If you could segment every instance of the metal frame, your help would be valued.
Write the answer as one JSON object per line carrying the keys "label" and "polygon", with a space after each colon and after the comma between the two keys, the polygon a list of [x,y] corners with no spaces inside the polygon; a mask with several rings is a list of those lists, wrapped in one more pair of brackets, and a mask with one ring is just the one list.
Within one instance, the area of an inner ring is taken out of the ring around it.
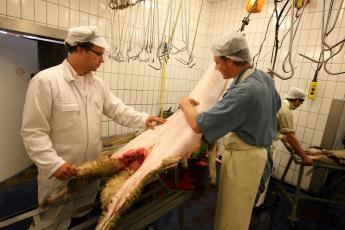
{"label": "metal frame", "polygon": [[333,99],[331,105],[330,110],[325,128],[324,134],[321,143],[321,147],[325,149],[333,149],[334,142],[336,137],[338,127],[342,118],[343,110],[345,106],[345,100],[335,99]]}
{"label": "metal frame", "polygon": [[[342,116],[345,116],[344,110],[345,106],[345,100],[335,99],[333,99],[331,105],[330,110],[322,139],[320,144],[321,148],[326,149],[333,149],[335,143],[337,132],[337,130],[340,125],[341,120],[343,119]],[[318,193],[321,189],[323,183],[327,176],[327,173],[325,169],[321,168],[316,168],[318,169],[314,169],[311,179],[309,187],[309,191],[311,191],[315,193]]]}
{"label": "metal frame", "polygon": [[[151,223],[174,208],[178,207],[179,217],[179,229],[184,229],[184,208],[183,203],[190,199],[195,194],[194,191],[185,191],[171,190],[165,185],[164,181],[160,178],[159,174],[167,171],[168,170],[174,170],[174,185],[176,186],[178,179],[178,173],[179,166],[175,164],[162,170],[146,183],[146,185],[157,182],[159,183],[155,188],[142,194],[136,202],[137,202],[152,198],[153,201],[147,203],[125,214],[120,220],[115,229],[124,229],[122,230],[131,229],[142,229],[142,227]],[[89,191],[77,197],[70,197],[57,203],[45,208],[41,208],[36,206],[13,215],[0,219],[0,228],[8,226],[28,218],[33,218],[35,223],[39,223],[40,220],[39,215],[51,209],[53,209],[59,206],[82,198],[88,195],[97,193],[100,189],[92,191]],[[80,224],[71,228],[74,230],[80,230],[97,223],[99,216],[94,217],[94,218],[87,220]],[[100,205],[100,201],[96,201],[80,208],[76,210],[81,212]],[[161,196],[162,191],[164,192],[164,196]]]}
{"label": "metal frame", "polygon": [[[316,196],[306,195],[300,195],[301,186],[304,170],[304,165],[300,157],[295,154],[295,152],[284,143],[285,146],[290,153],[290,157],[288,163],[276,188],[272,193],[272,197],[270,199],[270,203],[274,202],[276,197],[278,196],[280,192],[286,196],[291,204],[291,211],[288,217],[290,224],[294,226],[298,219],[296,213],[297,213],[298,203],[300,199],[317,201],[318,202],[322,202],[332,204],[341,204],[345,205],[345,197],[341,195],[345,190],[345,175],[328,187],[328,189],[338,184],[342,183],[341,187],[333,199],[320,198]],[[294,193],[289,193],[284,189],[283,184],[285,182],[285,178],[293,160],[297,167],[299,164],[299,171],[297,185]],[[345,171],[345,167],[343,167],[315,162],[313,165],[314,169],[319,168],[327,170],[333,169],[334,170],[338,170]],[[326,191],[326,189],[323,190]]]}
{"label": "metal frame", "polygon": [[35,36],[43,38],[49,38],[58,40],[63,41],[67,36],[67,30],[59,29],[33,23],[33,22],[26,21],[0,16],[0,29],[3,30],[16,33]]}
{"label": "metal frame", "polygon": [[[35,223],[36,223],[40,222],[39,215],[56,208],[60,206],[80,199],[86,196],[97,193],[100,189],[98,189],[94,190],[88,191],[84,193],[77,197],[69,197],[57,203],[50,206],[44,208],[35,206],[21,212],[13,214],[4,218],[0,219],[0,228],[2,228],[13,224],[32,217],[33,218]],[[77,211],[81,211],[86,210],[95,206],[99,204],[99,202],[97,201],[93,203],[79,208],[75,210]],[[70,217],[65,217],[68,218]]]}
{"label": "metal frame", "polygon": [[[116,230],[125,230],[129,229],[134,230],[139,230],[153,222],[160,217],[177,207],[179,212],[179,229],[184,229],[184,202],[191,198],[195,193],[191,191],[171,191],[166,194],[164,198],[158,199],[124,215],[120,220],[116,226]],[[99,217],[97,216],[78,225],[69,230],[80,230],[93,225],[97,223]]]}

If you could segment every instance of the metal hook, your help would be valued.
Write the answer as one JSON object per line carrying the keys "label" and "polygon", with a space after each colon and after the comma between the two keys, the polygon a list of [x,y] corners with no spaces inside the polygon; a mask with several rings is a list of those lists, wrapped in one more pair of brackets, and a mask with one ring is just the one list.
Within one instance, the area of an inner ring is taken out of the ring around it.
{"label": "metal hook", "polygon": [[129,47],[127,50],[126,54],[128,59],[133,60],[137,60],[139,55],[139,53],[138,53],[134,55],[130,55],[130,53],[132,49],[132,48]]}
{"label": "metal hook", "polygon": [[[283,80],[285,80],[289,79],[294,75],[295,71],[295,67],[294,67],[291,59],[292,49],[292,45],[294,37],[294,1],[292,1],[291,10],[291,21],[290,32],[289,30],[290,35],[289,48],[288,53],[284,60],[283,65],[283,70],[285,73],[289,73],[290,72],[290,74],[288,77],[284,77],[279,74],[273,70],[274,69],[268,68],[268,69],[272,74]],[[286,63],[287,59],[288,59],[290,67],[290,71],[288,71],[286,68]]]}
{"label": "metal hook", "polygon": [[294,69],[291,70],[292,74],[289,75],[291,76],[285,77],[284,77],[279,74],[272,69],[270,68],[266,68],[270,71],[269,72],[281,79],[284,80],[290,79],[294,74]]}
{"label": "metal hook", "polygon": [[162,62],[161,59],[158,58],[159,63],[159,67],[157,67],[157,68],[150,64],[148,65],[151,67],[156,70],[161,70],[162,66]]}
{"label": "metal hook", "polygon": [[182,52],[188,48],[185,46],[184,47],[180,49],[175,46],[172,44],[171,43],[172,48],[176,49],[176,52],[170,51],[171,54],[175,55],[181,52]]}
{"label": "metal hook", "polygon": [[181,58],[176,58],[176,60],[183,64],[189,66],[187,67],[191,68],[197,63],[195,63],[191,65],[190,65],[194,60],[194,56],[187,48],[186,51],[189,57],[187,61],[186,61]]}
{"label": "metal hook", "polygon": [[108,5],[111,10],[115,10],[116,9],[115,2],[114,4],[113,0],[111,0]]}
{"label": "metal hook", "polygon": [[143,53],[144,49],[146,51],[143,47],[140,52],[138,54],[137,60],[139,60],[141,62],[148,62],[150,58],[148,54],[144,52],[146,54],[146,58],[141,58],[141,56],[139,56]]}

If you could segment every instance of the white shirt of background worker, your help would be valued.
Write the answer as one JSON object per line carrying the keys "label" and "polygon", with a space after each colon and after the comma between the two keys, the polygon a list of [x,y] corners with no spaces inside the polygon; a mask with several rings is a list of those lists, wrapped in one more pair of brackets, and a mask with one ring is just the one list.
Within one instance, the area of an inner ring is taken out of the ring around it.
{"label": "white shirt of background worker", "polygon": [[[84,26],[69,29],[65,45],[68,52],[68,58],[58,65],[39,72],[30,82],[27,93],[24,107],[22,127],[22,137],[27,152],[38,168],[38,199],[40,203],[49,196],[65,187],[68,182],[77,172],[76,167],[87,161],[96,159],[101,150],[102,145],[101,141],[102,113],[120,125],[136,128],[153,128],[156,123],[165,123],[163,119],[137,111],[126,105],[118,98],[113,95],[102,79],[97,77],[94,73],[104,61],[104,53],[108,46],[106,40],[97,31],[96,26]],[[40,229],[67,229],[70,223],[70,218],[83,216],[86,212],[75,212],[74,209],[94,201],[95,193],[77,200],[78,194],[93,191],[98,188],[100,182],[96,181],[77,192],[75,202],[60,206],[41,215],[39,225],[31,226]]]}
{"label": "white shirt of background worker", "polygon": [[295,87],[291,87],[285,97],[285,100],[282,101],[282,105],[277,115],[278,125],[278,129],[279,133],[283,135],[279,137],[283,142],[288,143],[291,147],[301,158],[304,164],[309,166],[313,164],[313,161],[306,155],[297,138],[295,135],[295,131],[293,125],[293,115],[291,111],[297,109],[303,102],[305,100],[306,94],[303,90]]}

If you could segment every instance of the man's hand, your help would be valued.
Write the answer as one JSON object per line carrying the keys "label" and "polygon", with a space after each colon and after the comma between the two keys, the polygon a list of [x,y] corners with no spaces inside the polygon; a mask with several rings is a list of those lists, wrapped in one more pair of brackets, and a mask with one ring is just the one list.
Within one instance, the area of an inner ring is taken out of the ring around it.
{"label": "man's hand", "polygon": [[274,75],[271,69],[268,68],[266,73],[272,77],[274,77]]}
{"label": "man's hand", "polygon": [[77,169],[72,166],[66,162],[61,166],[54,172],[53,176],[62,181],[68,180],[69,179],[77,174]]}
{"label": "man's hand", "polygon": [[292,133],[289,133],[285,134],[285,138],[282,142],[287,141],[291,147],[294,151],[296,153],[300,156],[302,160],[304,165],[308,166],[312,166],[313,165],[313,161],[306,155],[304,150],[299,143],[294,133],[290,132]]}
{"label": "man's hand", "polygon": [[179,103],[182,109],[187,105],[190,105],[194,106],[199,105],[199,102],[192,98],[187,97],[183,97],[180,101]]}
{"label": "man's hand", "polygon": [[201,133],[201,131],[198,126],[196,122],[196,117],[198,114],[198,113],[194,106],[199,105],[199,102],[192,98],[187,97],[183,97],[180,101],[179,103],[182,110],[189,125],[193,130],[196,133]]}
{"label": "man's hand", "polygon": [[155,129],[154,128],[158,123],[158,125],[162,124],[166,122],[166,119],[164,119],[160,117],[150,115],[147,119],[146,122],[146,127],[151,129]]}
{"label": "man's hand", "polygon": [[311,159],[307,156],[303,157],[302,158],[303,164],[307,166],[312,166],[313,164],[313,160]]}

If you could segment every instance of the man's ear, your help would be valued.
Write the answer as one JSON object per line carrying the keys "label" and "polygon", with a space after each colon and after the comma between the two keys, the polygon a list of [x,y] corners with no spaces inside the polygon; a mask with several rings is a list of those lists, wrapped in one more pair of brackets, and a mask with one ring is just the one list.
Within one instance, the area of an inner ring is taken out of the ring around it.
{"label": "man's ear", "polygon": [[227,58],[226,61],[227,64],[232,64],[233,62],[234,61],[230,58]]}
{"label": "man's ear", "polygon": [[77,50],[76,50],[78,54],[81,54],[86,51],[86,50],[78,46],[77,45]]}

